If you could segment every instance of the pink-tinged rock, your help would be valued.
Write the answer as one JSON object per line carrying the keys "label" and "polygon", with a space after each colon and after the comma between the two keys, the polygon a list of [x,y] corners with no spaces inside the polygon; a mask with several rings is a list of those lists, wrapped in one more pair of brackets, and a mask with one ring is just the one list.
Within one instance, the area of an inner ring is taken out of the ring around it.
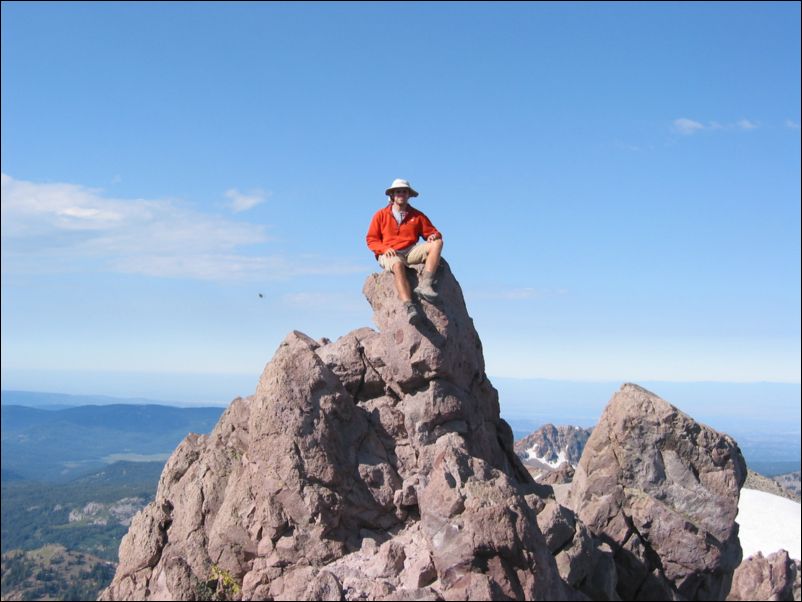
{"label": "pink-tinged rock", "polygon": [[429,552],[425,549],[416,548],[416,556],[412,557],[408,557],[405,563],[405,567],[400,576],[401,588],[413,591],[431,584],[437,579],[437,572]]}
{"label": "pink-tinged rock", "polygon": [[[435,304],[420,302],[424,320],[417,326],[408,325],[390,273],[369,275],[364,289],[380,331],[362,327],[333,342],[291,331],[266,367],[252,397],[234,400],[209,436],[188,435],[166,463],[155,500],[135,518],[120,548],[120,567],[103,600],[193,599],[209,595],[243,599],[344,600],[481,599],[618,599],[712,599],[723,594],[741,554],[733,521],[745,470],[739,451],[730,439],[696,423],[640,387],[625,385],[610,405],[587,445],[575,477],[569,510],[556,503],[555,488],[535,484],[515,453],[511,428],[499,416],[498,394],[485,375],[481,346],[457,282],[445,263],[437,284],[442,298]],[[421,267],[410,272],[414,284]]]}
{"label": "pink-tinged rock", "polygon": [[537,479],[537,483],[554,485],[571,483],[575,474],[575,470],[569,463],[563,462],[557,469],[548,471]]}
{"label": "pink-tinged rock", "polygon": [[618,592],[622,599],[722,599],[728,590],[733,571],[742,558],[735,519],[740,488],[746,476],[745,463],[736,443],[729,437],[698,423],[655,395],[635,385],[627,384],[610,401],[588,441],[573,480],[570,502],[578,517],[598,537],[610,543],[615,554],[618,574]]}
{"label": "pink-tinged rock", "polygon": [[[470,391],[475,383],[484,377],[484,361],[481,342],[466,309],[462,293],[447,264],[442,262],[437,289],[441,300],[436,304],[418,301],[423,313],[422,325],[416,327],[407,323],[404,307],[396,294],[392,274],[385,272],[373,274],[366,281],[363,291],[374,311],[374,320],[384,336],[379,340],[375,338],[365,342],[367,356],[386,382],[395,383],[403,393],[413,390],[436,378],[446,379],[463,390]],[[422,266],[409,271],[414,288]]]}
{"label": "pink-tinged rock", "polygon": [[765,557],[759,552],[745,560],[741,564],[735,571],[731,589],[726,600],[737,601],[785,601],[800,600],[800,561],[791,559],[787,551],[781,550]]}

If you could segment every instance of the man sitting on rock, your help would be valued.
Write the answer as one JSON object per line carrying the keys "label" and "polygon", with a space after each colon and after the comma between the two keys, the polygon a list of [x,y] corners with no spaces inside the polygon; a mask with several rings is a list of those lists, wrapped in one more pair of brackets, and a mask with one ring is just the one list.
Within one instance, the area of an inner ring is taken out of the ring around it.
{"label": "man sitting on rock", "polygon": [[[392,184],[385,192],[389,199],[388,205],[374,214],[366,238],[368,247],[373,251],[382,268],[393,273],[397,292],[405,307],[407,318],[412,325],[420,320],[420,315],[412,300],[412,291],[406,272],[407,266],[426,262],[418,285],[414,291],[418,296],[432,303],[437,299],[437,293],[433,287],[435,273],[439,265],[443,244],[442,235],[432,224],[426,215],[409,205],[409,198],[419,196],[406,179],[395,179]],[[420,237],[425,238],[425,242],[416,245]]]}

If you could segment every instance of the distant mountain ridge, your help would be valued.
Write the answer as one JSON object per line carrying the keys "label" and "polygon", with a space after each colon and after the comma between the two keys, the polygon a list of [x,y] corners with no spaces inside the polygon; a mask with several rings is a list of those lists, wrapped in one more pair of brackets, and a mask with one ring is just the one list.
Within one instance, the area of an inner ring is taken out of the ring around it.
{"label": "distant mountain ridge", "polygon": [[116,460],[157,461],[164,462],[175,447],[188,433],[208,433],[224,411],[223,407],[179,408],[170,406],[113,404],[109,405],[90,405],[53,410],[49,410],[13,405],[3,405],[0,409],[2,416],[2,481],[26,479],[30,480],[63,481],[100,468]]}
{"label": "distant mountain ridge", "polygon": [[576,468],[585,445],[593,429],[574,426],[555,426],[551,424],[546,424],[527,436],[515,442],[514,449],[525,466],[543,470],[556,470],[564,461]]}
{"label": "distant mountain ridge", "polygon": [[[63,409],[87,405],[159,405],[177,407],[215,407],[219,404],[209,403],[201,404],[185,402],[171,402],[146,398],[134,397],[134,398],[99,395],[80,395],[59,393],[15,390],[1,390],[0,395],[0,405],[18,405],[46,410]],[[221,408],[226,404],[220,403]]]}

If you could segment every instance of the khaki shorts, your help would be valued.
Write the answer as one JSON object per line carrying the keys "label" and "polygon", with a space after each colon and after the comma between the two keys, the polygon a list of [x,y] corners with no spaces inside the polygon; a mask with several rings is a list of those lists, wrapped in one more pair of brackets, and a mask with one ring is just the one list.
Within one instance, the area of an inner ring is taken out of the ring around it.
{"label": "khaki shorts", "polygon": [[398,251],[396,256],[392,257],[388,257],[384,255],[380,255],[377,259],[381,267],[388,271],[392,271],[394,265],[398,263],[402,263],[406,266],[417,264],[424,263],[431,247],[431,243],[427,241],[417,245],[407,252]]}

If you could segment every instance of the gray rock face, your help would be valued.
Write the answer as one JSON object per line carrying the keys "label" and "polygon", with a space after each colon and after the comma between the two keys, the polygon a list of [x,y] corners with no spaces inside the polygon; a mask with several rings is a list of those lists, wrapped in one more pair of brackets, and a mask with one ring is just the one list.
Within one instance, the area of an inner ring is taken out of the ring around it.
{"label": "gray rock face", "polygon": [[786,497],[795,501],[800,502],[802,497],[801,495],[802,487],[800,471],[797,471],[789,473],[772,477],[772,478],[783,490]]}
{"label": "gray rock face", "polygon": [[547,463],[556,469],[564,462],[574,467],[578,464],[587,441],[593,429],[587,429],[574,426],[555,426],[547,423],[529,435],[515,442],[515,450],[524,463],[531,459],[535,459],[543,463]]}
{"label": "gray rock face", "polygon": [[655,395],[635,385],[626,384],[613,396],[587,443],[573,480],[570,503],[578,518],[594,535],[610,545],[614,553],[618,578],[617,590],[621,599],[706,600],[723,599],[729,590],[732,573],[742,559],[735,520],[740,489],[746,477],[746,466],[739,449],[732,439],[698,423]]}
{"label": "gray rock face", "polygon": [[731,590],[726,600],[735,601],[766,601],[770,600],[781,601],[787,601],[800,600],[800,562],[790,558],[788,552],[783,549],[766,557],[759,552],[744,561],[735,571]]}
{"label": "gray rock face", "polygon": [[592,600],[620,600],[616,591],[617,575],[611,547],[593,536],[585,525],[579,521],[573,511],[561,505],[557,501],[548,499],[536,517],[543,533],[550,551],[555,557],[560,575],[566,583]]}
{"label": "gray rock face", "polygon": [[364,290],[380,330],[361,328],[334,342],[317,342],[297,331],[287,336],[262,374],[254,396],[233,401],[210,436],[189,435],[165,465],[155,501],[136,516],[120,547],[120,564],[111,586],[101,595],[103,600],[228,598],[290,600],[387,599],[575,599],[578,595],[562,581],[529,502],[538,489],[514,453],[511,428],[499,417],[498,395],[486,377],[480,340],[467,313],[460,288],[444,262],[438,284],[442,299],[437,305],[421,302],[425,318],[417,328],[407,324],[390,273],[369,275]]}
{"label": "gray rock face", "polygon": [[800,501],[799,493],[794,491],[792,487],[787,487],[783,485],[783,480],[797,473],[791,473],[784,475],[772,477],[770,478],[748,469],[744,488],[761,491],[789,499],[798,502]]}
{"label": "gray rock face", "polygon": [[574,426],[555,426],[551,424],[545,424],[532,433],[514,443],[514,449],[524,465],[536,481],[541,484],[555,484],[571,482],[576,467],[592,430]]}
{"label": "gray rock face", "polygon": [[[552,485],[563,484],[568,484],[572,482],[576,470],[569,464],[565,461],[558,469],[548,471],[537,476],[537,482],[541,484],[548,484]],[[528,466],[530,474],[533,470]]]}

